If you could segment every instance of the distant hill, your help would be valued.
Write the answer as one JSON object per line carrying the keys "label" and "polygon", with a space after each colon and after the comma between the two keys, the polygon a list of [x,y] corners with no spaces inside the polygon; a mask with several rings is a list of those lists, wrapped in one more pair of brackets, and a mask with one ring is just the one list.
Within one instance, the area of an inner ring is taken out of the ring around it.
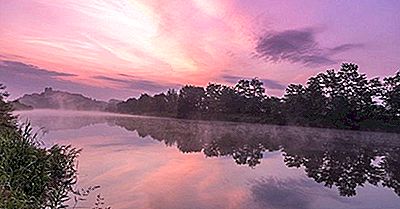
{"label": "distant hill", "polygon": [[19,102],[19,100],[14,100],[16,101],[12,101],[11,104],[12,105],[14,110],[32,110],[33,108],[32,106],[26,105]]}
{"label": "distant hill", "polygon": [[62,91],[54,90],[51,88],[45,88],[44,92],[41,93],[27,94],[16,100],[21,104],[36,109],[56,109],[77,110],[81,110],[104,111],[110,104],[104,101],[100,101],[84,96],[80,94],[76,94]]}

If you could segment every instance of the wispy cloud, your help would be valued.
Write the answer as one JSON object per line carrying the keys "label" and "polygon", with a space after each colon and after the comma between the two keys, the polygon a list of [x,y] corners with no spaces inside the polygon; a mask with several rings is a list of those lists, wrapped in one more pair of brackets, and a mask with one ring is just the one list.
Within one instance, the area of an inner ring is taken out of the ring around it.
{"label": "wispy cloud", "polygon": [[308,66],[314,66],[334,64],[338,62],[332,57],[332,55],[354,49],[363,47],[363,44],[344,44],[331,48],[324,48],[316,41],[316,30],[312,28],[306,28],[308,29],[293,30],[289,30],[278,32],[269,32],[260,38],[255,49],[256,53],[256,57],[269,61],[276,62],[287,61],[293,63],[301,63]]}
{"label": "wispy cloud", "polygon": [[123,88],[139,90],[148,91],[152,93],[156,93],[159,92],[164,91],[171,88],[178,88],[181,86],[177,84],[167,83],[159,83],[154,81],[136,78],[136,77],[123,74],[120,74],[120,76],[124,76],[126,78],[117,78],[100,75],[96,76],[93,76],[93,78],[100,80],[108,81],[116,83],[122,84]]}
{"label": "wispy cloud", "polygon": [[99,75],[97,76],[93,76],[92,78],[96,79],[109,81],[113,82],[126,83],[127,83],[127,80],[120,79],[108,77],[106,76]]}
{"label": "wispy cloud", "polygon": [[[275,80],[269,79],[265,79],[266,78],[262,79],[258,79],[262,81],[264,85],[267,89],[284,90],[286,87],[277,81]],[[245,78],[237,76],[227,75],[223,75],[222,78],[225,81],[232,84],[237,83],[239,80],[244,79],[252,79],[250,78]]]}
{"label": "wispy cloud", "polygon": [[334,54],[343,52],[354,49],[359,48],[365,47],[364,46],[364,44],[344,44],[340,45],[330,49],[328,49],[328,53],[326,53],[332,55]]}
{"label": "wispy cloud", "polygon": [[59,72],[43,69],[36,66],[16,61],[4,60],[0,60],[0,74],[4,75],[7,74],[12,74],[20,76],[39,77],[49,77],[53,78],[62,77],[68,76],[68,77],[77,75],[68,73],[60,72]]}
{"label": "wispy cloud", "polygon": [[135,89],[120,89],[103,86],[93,86],[83,83],[73,82],[71,78],[79,77],[74,74],[55,71],[46,69],[33,65],[17,61],[9,60],[0,60],[0,83],[7,85],[7,90],[12,93],[10,98],[14,99],[26,93],[40,92],[46,87],[53,87],[56,89],[64,90],[76,93],[80,93],[92,97],[99,99],[109,99],[111,94],[113,98],[126,98],[138,94]]}
{"label": "wispy cloud", "polygon": [[[308,66],[323,66],[335,63],[344,58],[361,64],[368,74],[390,75],[399,63],[399,35],[397,3],[393,1],[382,4],[369,2],[361,4],[349,1],[338,4],[334,1],[321,3],[316,0],[311,0],[307,3],[291,2],[212,0],[36,0],[2,1],[0,8],[1,23],[0,34],[1,59],[29,62],[44,68],[77,75],[64,79],[89,85],[103,86],[100,79],[94,80],[92,75],[104,75],[112,78],[125,79],[117,74],[133,74],[140,79],[160,82],[164,84],[169,82],[182,84],[205,85],[210,81],[217,79],[229,69],[233,75],[257,76],[287,82],[302,82],[315,70]],[[327,25],[326,30],[320,33],[314,28],[303,28],[310,25]],[[292,69],[304,69],[294,75]],[[271,88],[282,88],[278,85],[270,83]],[[371,44],[368,48],[359,43]],[[381,15],[374,15],[382,11],[386,12]],[[260,58],[254,60],[253,53]],[[380,59],[371,59],[371,55]],[[103,82],[107,84],[115,81]]]}

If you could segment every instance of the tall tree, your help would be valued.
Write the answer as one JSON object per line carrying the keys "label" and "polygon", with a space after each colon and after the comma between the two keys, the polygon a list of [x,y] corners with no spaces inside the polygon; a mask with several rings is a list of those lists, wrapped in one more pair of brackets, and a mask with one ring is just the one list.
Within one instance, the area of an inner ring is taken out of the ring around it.
{"label": "tall tree", "polygon": [[243,79],[238,81],[234,88],[237,94],[242,97],[242,101],[240,101],[244,103],[243,110],[242,108],[241,112],[252,116],[258,115],[263,112],[262,111],[262,102],[265,98],[266,97],[265,93],[265,89],[262,82],[256,78],[251,79],[253,80],[245,80]]}
{"label": "tall tree", "polygon": [[286,88],[284,98],[285,103],[284,104],[284,109],[287,120],[290,123],[297,124],[302,123],[300,124],[305,124],[305,119],[309,113],[307,111],[309,99],[307,96],[306,91],[307,91],[306,87],[300,84],[291,84]]}
{"label": "tall tree", "polygon": [[390,117],[396,120],[400,120],[400,71],[399,71],[392,77],[390,77],[384,78],[382,97],[382,98],[387,111],[389,113]]}
{"label": "tall tree", "polygon": [[137,101],[137,107],[139,111],[147,113],[155,111],[156,107],[155,107],[156,105],[152,96],[148,95],[147,93],[142,93]]}
{"label": "tall tree", "polygon": [[263,86],[263,85],[262,81],[261,81],[256,78],[251,79],[253,80],[247,80],[243,79],[238,81],[239,82],[235,85],[235,89],[239,95],[243,96],[247,98],[257,98],[261,99],[264,98],[265,94],[265,89]]}
{"label": "tall tree", "polygon": [[371,80],[367,79],[366,75],[358,72],[359,69],[357,65],[352,63],[343,63],[338,73],[332,70],[327,72],[326,74],[320,75],[323,87],[324,94],[328,99],[328,107],[333,119],[340,120],[348,127],[357,129],[360,125],[360,122],[369,119],[376,118],[376,98],[378,98],[381,90],[381,85],[377,77]]}
{"label": "tall tree", "polygon": [[170,116],[176,117],[177,115],[178,100],[179,96],[176,90],[174,89],[169,89],[166,94],[167,110]]}
{"label": "tall tree", "polygon": [[117,107],[117,111],[122,113],[135,114],[138,112],[137,107],[137,99],[135,98],[130,98],[125,101],[121,102],[116,105]]}
{"label": "tall tree", "polygon": [[243,105],[244,97],[241,97],[232,87],[219,84],[210,83],[206,88],[204,104],[205,106],[205,113],[207,113],[207,118],[213,119],[211,118],[222,120],[226,120],[233,119],[230,117],[235,117],[235,115],[240,113],[241,108]]}
{"label": "tall tree", "polygon": [[273,97],[267,97],[267,98],[263,100],[262,105],[263,114],[262,115],[262,120],[259,122],[274,124],[281,124],[281,125],[286,123],[286,118],[284,117],[284,113],[283,108],[284,100],[280,98],[271,96]]}
{"label": "tall tree", "polygon": [[223,89],[227,87],[226,86],[219,84],[209,83],[205,91],[205,99],[206,111],[207,113],[216,114],[221,113],[223,110],[223,105],[221,100],[223,92]]}
{"label": "tall tree", "polygon": [[198,117],[199,114],[202,109],[204,109],[204,103],[203,103],[205,96],[205,92],[204,88],[188,85],[186,85],[181,89],[179,93],[178,104],[178,117],[183,118],[193,118]]}

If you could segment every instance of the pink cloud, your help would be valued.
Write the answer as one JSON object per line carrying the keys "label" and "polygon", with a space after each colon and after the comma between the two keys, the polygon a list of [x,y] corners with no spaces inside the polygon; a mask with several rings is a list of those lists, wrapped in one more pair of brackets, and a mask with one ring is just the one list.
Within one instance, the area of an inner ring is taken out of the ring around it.
{"label": "pink cloud", "polygon": [[[317,71],[325,70],[326,65],[316,70],[298,63],[291,63],[285,60],[275,63],[253,58],[253,54],[260,37],[269,31],[281,32],[288,30],[296,30],[307,27],[322,26],[326,29],[315,37],[315,41],[323,48],[333,48],[342,44],[363,43],[367,41],[378,43],[382,49],[364,49],[357,52],[350,51],[343,53],[343,57],[331,57],[338,62],[346,57],[366,67],[367,73],[384,75],[394,71],[400,61],[393,56],[398,50],[393,43],[400,43],[398,36],[386,34],[398,34],[395,24],[400,18],[393,13],[382,15],[377,19],[359,12],[358,6],[354,10],[363,22],[370,20],[374,30],[357,25],[352,14],[341,14],[338,21],[326,15],[336,11],[342,6],[331,3],[310,2],[304,3],[293,2],[283,3],[276,1],[255,1],[250,3],[243,1],[215,0],[151,0],[147,1],[133,0],[62,0],[58,1],[48,0],[14,0],[0,3],[0,51],[20,57],[16,60],[61,72],[66,72],[79,75],[69,80],[79,83],[89,83],[90,85],[116,87],[113,83],[106,82],[100,83],[92,78],[93,74],[114,77],[121,73],[164,84],[169,83],[204,85],[211,81],[223,82],[222,76],[226,74],[247,77],[259,77],[281,81],[281,83],[302,82]],[[373,14],[378,5],[368,4],[358,5]],[[372,62],[369,57],[375,54],[382,56],[382,63]],[[383,71],[370,68],[383,65]],[[354,27],[339,27],[341,23]],[[393,23],[387,21],[387,17],[392,17]],[[351,3],[347,3],[349,8],[356,7]],[[375,38],[385,36],[385,41]],[[381,31],[378,27],[379,23],[383,26]]]}

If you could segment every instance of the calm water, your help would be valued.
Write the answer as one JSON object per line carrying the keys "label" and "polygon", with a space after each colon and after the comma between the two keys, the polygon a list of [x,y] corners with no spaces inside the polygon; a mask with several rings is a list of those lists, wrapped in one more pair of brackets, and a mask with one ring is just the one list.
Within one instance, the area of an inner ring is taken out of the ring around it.
{"label": "calm water", "polygon": [[[130,117],[102,113],[68,112],[38,110],[19,113],[23,122],[27,117],[35,127],[43,127],[47,132],[43,137],[43,141],[47,147],[55,143],[70,144],[83,149],[79,161],[79,186],[84,187],[96,185],[102,186],[97,192],[105,198],[105,203],[115,209],[124,208],[156,208],[177,209],[181,208],[200,209],[207,208],[216,209],[231,208],[260,209],[349,209],[400,209],[400,135],[379,133],[373,133],[290,127],[218,122],[205,122],[142,117]],[[93,200],[79,203],[80,207],[93,207]]]}

